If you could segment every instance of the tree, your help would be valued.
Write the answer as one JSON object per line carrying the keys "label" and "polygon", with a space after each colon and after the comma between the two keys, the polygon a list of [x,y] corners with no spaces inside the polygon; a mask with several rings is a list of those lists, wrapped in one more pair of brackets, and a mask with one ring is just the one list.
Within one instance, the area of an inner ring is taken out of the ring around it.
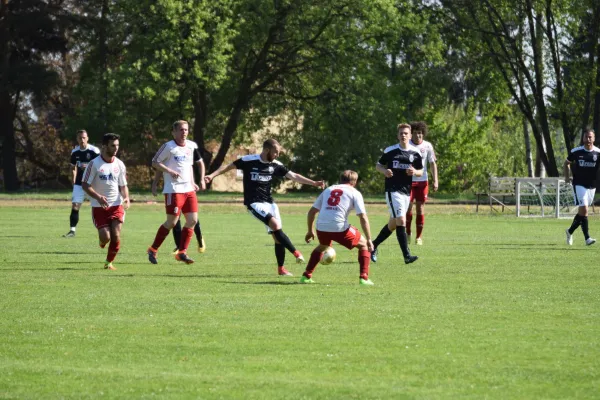
{"label": "tree", "polygon": [[19,179],[17,174],[15,128],[17,111],[21,102],[34,102],[42,100],[58,82],[58,76],[49,65],[44,57],[53,54],[58,54],[65,49],[66,42],[64,34],[72,22],[61,6],[62,1],[20,0],[10,1],[0,0],[0,131],[2,167],[6,191],[14,191],[19,189]]}

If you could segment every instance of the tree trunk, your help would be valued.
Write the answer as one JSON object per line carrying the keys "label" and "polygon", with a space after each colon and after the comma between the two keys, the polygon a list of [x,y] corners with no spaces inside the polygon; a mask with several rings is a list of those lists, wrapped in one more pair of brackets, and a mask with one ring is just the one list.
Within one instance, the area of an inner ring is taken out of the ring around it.
{"label": "tree trunk", "polygon": [[6,191],[17,191],[20,187],[17,173],[16,160],[16,148],[14,130],[14,105],[12,104],[10,95],[5,91],[0,94],[0,139],[2,147],[1,156],[2,161],[1,166],[3,171],[4,187]]}
{"label": "tree trunk", "polygon": [[523,116],[523,130],[525,146],[525,152],[526,150],[525,159],[526,165],[527,167],[528,177],[534,177],[534,170],[531,143],[527,119]]}
{"label": "tree trunk", "polygon": [[593,119],[593,128],[596,133],[596,144],[600,143],[599,139],[600,131],[600,46],[597,46],[596,72],[596,76],[595,83],[596,81],[595,89]]}
{"label": "tree trunk", "polygon": [[194,111],[194,124],[193,128],[194,138],[199,147],[200,152],[206,168],[208,169],[212,162],[212,153],[206,149],[205,145],[206,139],[206,129],[208,117],[207,110],[208,110],[207,103],[208,103],[207,94],[204,88],[200,88],[192,95],[192,100]]}

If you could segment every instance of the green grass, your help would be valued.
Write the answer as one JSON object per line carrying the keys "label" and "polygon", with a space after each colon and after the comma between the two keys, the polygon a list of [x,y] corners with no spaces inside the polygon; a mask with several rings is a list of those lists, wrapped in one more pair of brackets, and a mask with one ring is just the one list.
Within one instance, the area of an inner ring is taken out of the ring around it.
{"label": "green grass", "polygon": [[[173,245],[170,237],[159,253],[159,265],[149,265],[144,254],[164,216],[161,205],[133,204],[123,230],[122,250],[115,262],[118,272],[102,270],[105,251],[97,247],[97,235],[89,217],[89,203],[83,206],[76,239],[59,237],[68,230],[69,202],[34,202],[25,207],[1,207],[0,216],[0,398],[116,398],[357,399],[376,398],[405,399],[457,399],[600,398],[600,245],[585,247],[580,230],[571,249],[564,244],[564,231],[570,221],[522,219],[502,216],[432,213],[427,216],[423,247],[411,246],[420,259],[412,265],[404,265],[394,236],[381,246],[380,260],[370,268],[375,287],[359,287],[356,254],[337,245],[337,262],[316,268],[314,285],[297,284],[303,269],[287,256],[294,278],[277,277],[272,240],[240,204],[200,207],[200,217],[207,243],[206,254],[189,253],[198,261],[191,266],[177,264],[169,253]],[[304,244],[306,206],[281,205],[285,231],[308,259],[312,246]],[[383,206],[369,207],[374,236],[387,219]],[[600,236],[600,218],[590,220],[591,233]]]}

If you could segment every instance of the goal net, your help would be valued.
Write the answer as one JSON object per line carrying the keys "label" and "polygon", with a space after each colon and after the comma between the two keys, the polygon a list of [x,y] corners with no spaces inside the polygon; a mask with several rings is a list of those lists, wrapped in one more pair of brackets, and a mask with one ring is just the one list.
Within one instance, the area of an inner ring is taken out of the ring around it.
{"label": "goal net", "polygon": [[572,218],[577,212],[577,208],[574,204],[573,197],[573,189],[572,185],[559,178],[516,178],[516,209],[517,217],[539,217]]}

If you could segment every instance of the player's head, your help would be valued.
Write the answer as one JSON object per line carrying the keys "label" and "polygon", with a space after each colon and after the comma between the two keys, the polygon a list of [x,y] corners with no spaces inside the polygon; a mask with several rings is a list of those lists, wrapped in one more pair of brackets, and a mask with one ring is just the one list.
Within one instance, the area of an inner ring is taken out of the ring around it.
{"label": "player's head", "polygon": [[184,120],[177,120],[173,124],[172,134],[177,144],[184,145],[187,137],[189,133],[189,123]]}
{"label": "player's head", "polygon": [[107,133],[103,135],[102,142],[102,152],[104,157],[110,158],[115,157],[117,153],[119,148],[119,143],[120,135],[113,133]]}
{"label": "player's head", "polygon": [[76,135],[76,139],[80,148],[84,148],[87,147],[88,141],[89,139],[86,130],[78,130]]}
{"label": "player's head", "polygon": [[397,133],[398,141],[403,144],[407,145],[412,136],[411,135],[411,126],[406,123],[402,123],[397,126]]}
{"label": "player's head", "polygon": [[586,129],[583,134],[582,137],[582,141],[584,145],[588,150],[592,148],[594,144],[595,140],[595,131],[592,129]]}
{"label": "player's head", "polygon": [[341,184],[349,184],[352,186],[356,186],[358,179],[358,173],[354,171],[350,170],[346,170],[342,172],[340,176],[339,181]]}
{"label": "player's head", "polygon": [[267,139],[263,144],[263,150],[262,152],[264,157],[268,162],[272,162],[278,157],[280,153],[282,148],[278,141],[274,139]]}
{"label": "player's head", "polygon": [[428,131],[427,125],[425,122],[421,121],[410,122],[411,128],[412,140],[417,145],[422,143]]}

